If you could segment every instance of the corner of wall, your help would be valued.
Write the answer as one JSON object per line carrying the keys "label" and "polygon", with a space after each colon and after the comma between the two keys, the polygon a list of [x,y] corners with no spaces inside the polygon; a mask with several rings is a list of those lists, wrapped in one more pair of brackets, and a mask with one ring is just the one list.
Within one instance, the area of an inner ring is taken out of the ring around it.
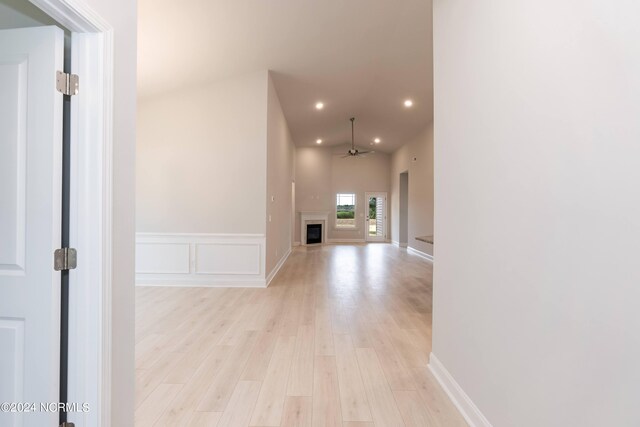
{"label": "corner of wall", "polygon": [[286,118],[283,111],[271,71],[267,71],[267,107],[266,111],[267,131],[266,180],[265,215],[266,241],[264,258],[267,273],[266,280],[268,285],[287,258],[291,251],[292,237],[292,201],[291,182],[294,176],[294,145]]}
{"label": "corner of wall", "polygon": [[433,352],[430,354],[429,369],[436,379],[446,394],[466,420],[470,427],[492,427],[491,424],[457,382]]}

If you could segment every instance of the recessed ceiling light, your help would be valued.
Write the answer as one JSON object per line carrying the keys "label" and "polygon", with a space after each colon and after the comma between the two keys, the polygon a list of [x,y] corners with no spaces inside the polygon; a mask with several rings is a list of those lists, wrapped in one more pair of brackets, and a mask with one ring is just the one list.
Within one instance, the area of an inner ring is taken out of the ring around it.
{"label": "recessed ceiling light", "polygon": [[404,106],[407,107],[412,107],[413,105],[413,101],[410,99],[408,99],[404,101]]}
{"label": "recessed ceiling light", "polygon": [[381,142],[380,138],[375,138],[374,141],[377,145],[379,143]]}
{"label": "recessed ceiling light", "polygon": [[315,108],[319,110],[321,110],[325,107],[324,106],[323,102],[318,102],[315,104]]}
{"label": "recessed ceiling light", "polygon": [[317,139],[316,142],[317,144],[321,144],[322,143],[322,139]]}

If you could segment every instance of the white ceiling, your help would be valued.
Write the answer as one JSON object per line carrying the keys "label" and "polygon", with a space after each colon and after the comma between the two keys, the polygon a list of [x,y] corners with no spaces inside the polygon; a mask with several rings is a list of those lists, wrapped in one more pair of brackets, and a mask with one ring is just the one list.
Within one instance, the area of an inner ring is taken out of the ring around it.
{"label": "white ceiling", "polygon": [[[323,145],[338,145],[350,140],[349,117],[356,116],[356,145],[368,147],[375,136],[383,140],[375,149],[390,153],[432,121],[432,45],[431,0],[181,0],[139,0],[139,34],[138,89],[141,97],[205,83],[232,76],[264,69],[270,70],[293,137],[298,146],[316,145],[316,138],[323,138]],[[407,97],[415,102],[410,110],[402,105]],[[314,108],[316,101],[323,101],[326,107],[320,112]]]}

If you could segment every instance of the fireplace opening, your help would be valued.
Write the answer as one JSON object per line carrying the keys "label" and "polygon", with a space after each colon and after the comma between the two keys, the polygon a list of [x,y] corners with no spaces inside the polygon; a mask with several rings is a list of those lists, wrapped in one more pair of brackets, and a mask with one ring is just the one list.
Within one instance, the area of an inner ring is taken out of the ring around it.
{"label": "fireplace opening", "polygon": [[307,224],[306,233],[306,244],[313,244],[322,243],[322,224]]}

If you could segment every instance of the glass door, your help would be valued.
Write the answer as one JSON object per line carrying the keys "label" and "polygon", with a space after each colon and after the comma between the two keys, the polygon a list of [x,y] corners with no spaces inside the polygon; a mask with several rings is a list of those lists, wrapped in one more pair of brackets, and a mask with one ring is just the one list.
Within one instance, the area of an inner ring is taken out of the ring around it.
{"label": "glass door", "polygon": [[387,235],[387,197],[386,193],[366,193],[366,198],[367,204],[366,208],[365,237],[366,241],[386,241]]}

